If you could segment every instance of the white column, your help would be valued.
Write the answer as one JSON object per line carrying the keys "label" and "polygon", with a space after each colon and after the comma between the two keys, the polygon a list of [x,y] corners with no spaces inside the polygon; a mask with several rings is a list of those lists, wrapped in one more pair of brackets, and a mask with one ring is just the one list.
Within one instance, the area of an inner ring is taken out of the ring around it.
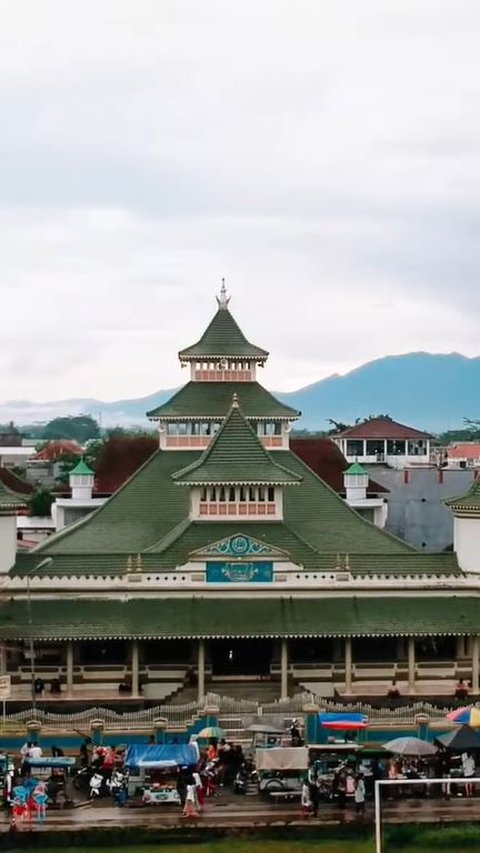
{"label": "white column", "polygon": [[464,637],[457,637],[456,640],[456,657],[457,661],[465,656],[465,644]]}
{"label": "white column", "polygon": [[74,659],[73,650],[73,642],[68,640],[66,650],[66,686],[67,694],[70,698],[73,693],[73,657]]}
{"label": "white column", "polygon": [[352,693],[352,642],[351,638],[346,638],[345,641],[345,693],[349,694]]}
{"label": "white column", "polygon": [[479,690],[479,636],[475,635],[472,639],[472,693],[478,694]]}
{"label": "white column", "polygon": [[280,698],[284,699],[288,698],[288,641],[285,639],[281,639],[281,693]]}
{"label": "white column", "polygon": [[198,701],[202,702],[205,696],[205,642],[202,638],[198,643],[197,677],[198,691]]}
{"label": "white column", "polygon": [[138,640],[134,639],[131,646],[131,695],[133,699],[139,696],[139,645]]}
{"label": "white column", "polygon": [[408,637],[408,684],[409,692],[414,692],[415,688],[415,641],[413,637]]}

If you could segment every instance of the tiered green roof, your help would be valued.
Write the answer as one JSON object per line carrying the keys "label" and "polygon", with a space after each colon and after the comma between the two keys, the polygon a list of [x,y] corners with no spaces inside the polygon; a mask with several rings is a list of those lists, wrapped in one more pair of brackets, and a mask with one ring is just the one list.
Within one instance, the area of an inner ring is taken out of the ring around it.
{"label": "tiered green roof", "polygon": [[261,540],[290,554],[292,561],[304,570],[330,573],[338,567],[344,572],[347,554],[351,575],[387,575],[400,578],[419,574],[445,576],[461,575],[455,553],[425,554],[368,522],[353,510],[321,480],[292,451],[281,451],[282,465],[302,479],[299,487],[284,490],[284,521],[189,521],[189,490],[178,488],[171,475],[198,460],[203,455],[196,451],[165,451],[159,450],[100,508],[80,521],[52,536],[31,552],[19,556],[10,574],[23,575],[29,572],[43,577],[76,576],[117,576],[127,572],[128,557],[142,556],[142,571],[154,575],[160,571],[168,578],[189,561],[192,554],[214,542],[240,533]]}
{"label": "tiered green roof", "polygon": [[300,483],[300,477],[273,461],[273,458],[263,446],[252,428],[243,416],[235,397],[230,411],[217,433],[200,458],[185,468],[173,474],[173,480],[181,485],[232,484],[291,485]]}
{"label": "tiered green roof", "polygon": [[469,490],[464,496],[456,497],[445,500],[445,504],[451,508],[455,515],[470,515],[475,516],[480,514],[480,478],[477,477],[474,481]]}
{"label": "tiered green roof", "polygon": [[223,419],[229,411],[233,393],[236,393],[244,416],[248,419],[282,419],[295,420],[301,413],[278,400],[257,382],[198,382],[190,381],[184,386],[168,401],[147,413],[147,416],[153,420],[171,420],[192,418],[210,420]]}
{"label": "tiered green roof", "polygon": [[250,359],[256,361],[265,361],[269,355],[267,351],[252,344],[248,341],[228,309],[228,299],[220,297],[219,308],[202,336],[195,344],[180,351],[179,355],[180,361],[185,361],[197,359],[203,360],[214,359],[221,359],[221,357]]}
{"label": "tiered green roof", "polygon": [[25,497],[13,491],[3,484],[3,483],[0,479],[0,515],[14,514],[18,510],[25,509],[26,507]]}
{"label": "tiered green roof", "polygon": [[[450,577],[460,573],[455,554],[426,555],[367,521],[354,511],[289,449],[270,454],[261,443],[247,419],[294,417],[297,413],[277,401],[257,383],[223,383],[201,382],[190,383],[169,402],[150,413],[150,417],[181,418],[193,416],[226,420],[205,452],[178,449],[173,451],[158,450],[101,508],[51,537],[28,554],[20,555],[10,574],[50,577],[73,576],[117,576],[131,571],[133,558],[137,569],[165,581],[181,578],[181,567],[194,560],[213,543],[242,534],[277,549],[301,571],[309,571],[316,582],[338,570],[356,576],[373,575],[403,578],[421,575]],[[283,490],[283,521],[262,519],[192,521],[189,517],[189,490],[177,486],[198,484],[295,484],[299,487]],[[199,343],[181,352],[181,358],[213,359],[223,356],[263,360],[267,351],[251,346],[231,316],[223,287],[218,311]],[[125,628],[126,605],[101,601],[99,612],[119,614],[120,622]],[[326,616],[318,598],[315,613],[299,616],[298,625],[319,624]],[[234,391],[238,394],[239,404],[229,409]],[[372,598],[370,608],[380,607],[380,599]],[[167,591],[151,605],[168,600]],[[140,603],[139,620],[141,625],[145,603]],[[355,601],[346,604],[355,613]],[[176,611],[177,626],[183,624]],[[164,618],[159,609],[157,622]],[[282,609],[278,602],[269,606]],[[187,618],[188,634],[193,636]]]}

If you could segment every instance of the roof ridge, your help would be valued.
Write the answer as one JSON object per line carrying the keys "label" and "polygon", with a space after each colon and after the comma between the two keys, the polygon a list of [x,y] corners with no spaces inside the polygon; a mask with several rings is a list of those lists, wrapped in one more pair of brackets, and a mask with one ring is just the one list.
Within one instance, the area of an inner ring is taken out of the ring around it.
{"label": "roof ridge", "polygon": [[152,552],[161,553],[169,547],[191,526],[192,522],[187,516],[179,522],[172,528],[160,539],[140,553],[149,554]]}

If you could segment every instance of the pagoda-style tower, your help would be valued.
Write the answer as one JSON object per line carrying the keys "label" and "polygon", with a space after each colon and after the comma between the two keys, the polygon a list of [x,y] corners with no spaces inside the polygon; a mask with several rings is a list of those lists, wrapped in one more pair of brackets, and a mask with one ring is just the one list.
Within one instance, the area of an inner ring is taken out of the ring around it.
{"label": "pagoda-style tower", "polygon": [[217,299],[218,309],[199,341],[179,352],[179,358],[182,366],[190,365],[190,380],[171,400],[146,414],[150,419],[158,422],[160,438],[160,448],[164,450],[206,449],[230,409],[233,394],[236,394],[243,413],[266,448],[270,450],[288,450],[290,426],[298,417],[300,413],[278,401],[256,381],[257,366],[264,366],[268,357],[268,352],[250,343],[241,330],[229,310],[229,300],[223,280],[220,295]]}
{"label": "pagoda-style tower", "polygon": [[209,446],[197,460],[182,470],[173,474],[172,478],[177,484],[190,487],[190,505],[189,518],[193,521],[224,518],[252,521],[258,519],[283,520],[283,491],[285,486],[298,485],[302,478],[273,460],[243,416],[235,394],[230,412]]}

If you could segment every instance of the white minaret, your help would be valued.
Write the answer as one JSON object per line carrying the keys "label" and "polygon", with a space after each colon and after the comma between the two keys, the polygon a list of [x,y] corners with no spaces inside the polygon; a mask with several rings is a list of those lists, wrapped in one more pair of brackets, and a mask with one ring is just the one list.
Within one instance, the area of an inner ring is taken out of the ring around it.
{"label": "white minaret", "polygon": [[72,500],[84,501],[88,501],[92,499],[92,495],[94,482],[94,473],[82,459],[81,459],[76,466],[70,473],[69,478],[69,482],[71,489],[71,496]]}
{"label": "white minaret", "polygon": [[26,504],[22,498],[5,487],[0,480],[0,574],[6,574],[13,566],[16,560],[17,542],[17,530],[16,519],[17,511],[26,509]]}
{"label": "white minaret", "polygon": [[353,463],[344,472],[343,476],[347,502],[366,500],[367,496],[367,491],[369,480],[369,475],[365,468],[360,463]]}
{"label": "white minaret", "polygon": [[446,500],[445,504],[450,507],[454,516],[454,548],[460,568],[467,573],[480,574],[480,479],[478,475],[467,494],[461,497]]}

